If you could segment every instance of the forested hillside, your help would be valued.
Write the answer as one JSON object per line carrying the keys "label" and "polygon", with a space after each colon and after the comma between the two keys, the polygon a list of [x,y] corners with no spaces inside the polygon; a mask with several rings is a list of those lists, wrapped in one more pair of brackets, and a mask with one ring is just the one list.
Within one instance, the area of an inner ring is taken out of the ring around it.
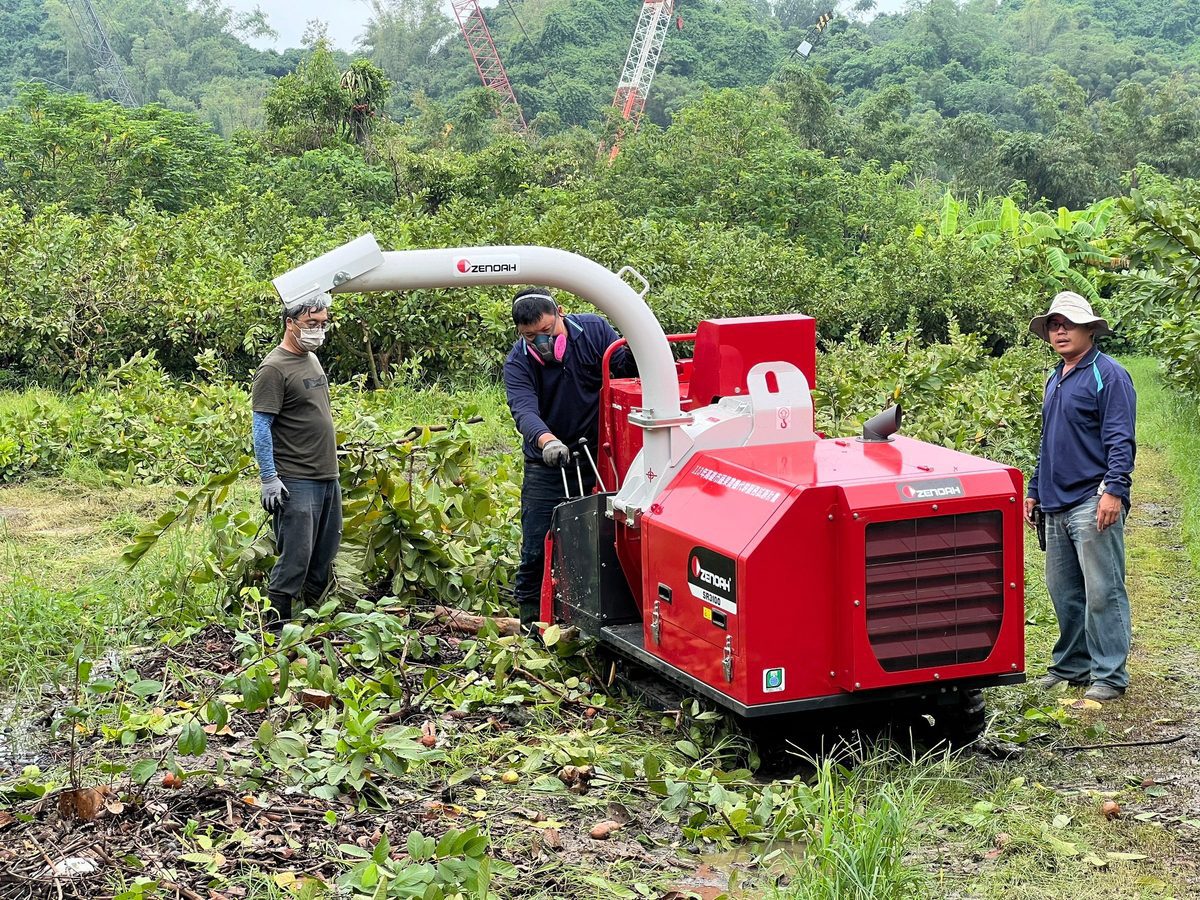
{"label": "forested hillside", "polygon": [[[906,13],[869,18],[845,5],[807,61],[790,54],[828,3],[814,0],[680,0],[647,110],[650,121],[665,127],[682,107],[714,88],[781,85],[795,116],[805,122],[798,139],[807,147],[860,163],[905,163],[912,175],[947,181],[963,194],[1013,192],[1032,201],[1044,196],[1055,204],[1082,205],[1117,191],[1138,163],[1172,176],[1196,176],[1200,166],[1191,149],[1200,133],[1199,47],[1200,0],[1012,0],[931,0],[912,3]],[[217,0],[107,0],[99,5],[138,99],[198,114],[225,135],[262,124],[262,103],[274,79],[292,71],[310,49],[278,53],[253,50],[240,39],[267,26],[258,16],[236,16]],[[599,133],[638,12],[638,0],[511,0],[488,11],[492,27],[528,121],[543,136],[581,125]],[[360,48],[393,82],[387,112],[400,120],[433,109],[433,116],[451,119],[478,104],[474,66],[440,0],[376,0]],[[64,0],[14,0],[0,15],[0,98],[14,99],[18,81],[29,80],[94,95],[104,94]]]}
{"label": "forested hillside", "polygon": [[[198,112],[224,134],[261,125],[261,102],[272,80],[293,70],[303,55],[301,50],[280,53],[255,50],[241,39],[266,27],[259,16],[237,16],[217,0],[104,0],[96,5],[114,50],[122,60],[137,101],[160,104],[176,110]],[[26,81],[98,97],[109,96],[110,84],[97,74],[69,5],[61,0],[8,0],[0,11],[0,105],[14,97],[19,83]]]}

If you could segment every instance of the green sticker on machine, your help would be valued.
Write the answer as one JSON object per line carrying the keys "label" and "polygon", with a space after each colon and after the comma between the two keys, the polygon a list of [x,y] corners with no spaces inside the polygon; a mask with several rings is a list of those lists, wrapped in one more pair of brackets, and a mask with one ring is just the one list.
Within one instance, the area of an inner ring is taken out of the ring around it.
{"label": "green sticker on machine", "polygon": [[785,686],[785,669],[782,667],[763,669],[763,692],[779,692],[784,690]]}

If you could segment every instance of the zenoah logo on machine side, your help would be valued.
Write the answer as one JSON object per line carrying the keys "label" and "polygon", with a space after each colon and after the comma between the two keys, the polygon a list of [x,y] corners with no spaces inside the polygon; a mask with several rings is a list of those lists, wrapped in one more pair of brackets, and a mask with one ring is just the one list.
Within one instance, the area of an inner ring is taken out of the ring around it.
{"label": "zenoah logo on machine side", "polygon": [[473,259],[465,258],[459,258],[455,260],[455,274],[460,277],[464,276],[490,274],[517,274],[520,270],[520,257],[516,255],[492,255]]}
{"label": "zenoah logo on machine side", "polygon": [[736,561],[703,547],[694,547],[689,554],[688,571],[688,584],[692,595],[703,601],[730,613],[737,614],[736,581]]}
{"label": "zenoah logo on machine side", "polygon": [[956,478],[946,478],[896,484],[902,501],[909,502],[918,502],[952,498],[965,496],[965,490],[960,480]]}

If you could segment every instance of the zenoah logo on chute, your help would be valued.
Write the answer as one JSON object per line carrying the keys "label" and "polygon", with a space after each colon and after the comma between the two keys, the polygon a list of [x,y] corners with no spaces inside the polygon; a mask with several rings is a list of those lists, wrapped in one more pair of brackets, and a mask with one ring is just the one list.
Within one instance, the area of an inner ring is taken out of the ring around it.
{"label": "zenoah logo on chute", "polygon": [[456,259],[454,265],[455,271],[458,276],[495,274],[517,274],[520,270],[520,257],[516,255],[491,255],[481,257],[471,258],[461,257]]}

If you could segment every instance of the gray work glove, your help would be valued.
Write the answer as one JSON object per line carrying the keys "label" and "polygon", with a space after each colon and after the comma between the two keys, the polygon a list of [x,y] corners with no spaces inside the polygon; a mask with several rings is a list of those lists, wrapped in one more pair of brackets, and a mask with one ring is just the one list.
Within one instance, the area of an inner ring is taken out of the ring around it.
{"label": "gray work glove", "polygon": [[564,467],[569,463],[570,457],[570,453],[566,445],[560,440],[555,439],[546,443],[542,449],[542,455],[543,461],[547,466],[558,467]]}
{"label": "gray work glove", "polygon": [[289,495],[289,491],[279,477],[275,476],[261,483],[261,505],[267,512],[272,513],[282,506],[286,501]]}

